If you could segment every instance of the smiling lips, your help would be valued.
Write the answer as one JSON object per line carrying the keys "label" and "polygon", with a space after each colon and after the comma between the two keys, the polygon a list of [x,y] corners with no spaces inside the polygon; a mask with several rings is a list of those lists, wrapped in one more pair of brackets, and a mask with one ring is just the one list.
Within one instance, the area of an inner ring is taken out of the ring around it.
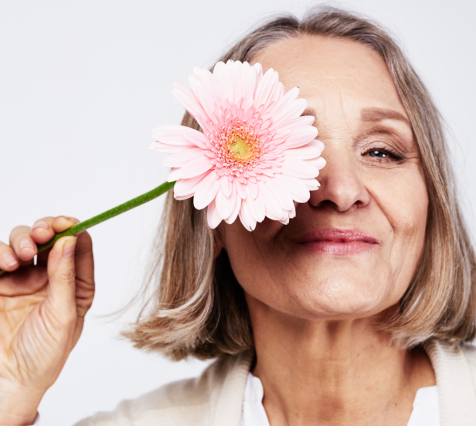
{"label": "smiling lips", "polygon": [[341,230],[332,228],[330,229],[323,229],[305,234],[298,238],[297,243],[302,247],[311,251],[325,254],[338,255],[347,255],[356,254],[369,251],[379,246],[381,242],[376,238],[357,230]]}

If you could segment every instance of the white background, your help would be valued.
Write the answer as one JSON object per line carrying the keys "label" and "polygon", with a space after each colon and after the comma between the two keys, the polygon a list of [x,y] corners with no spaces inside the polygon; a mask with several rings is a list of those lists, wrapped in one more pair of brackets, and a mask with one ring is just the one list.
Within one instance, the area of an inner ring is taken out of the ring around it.
{"label": "white background", "polygon": [[[171,81],[185,83],[194,66],[209,67],[219,55],[252,25],[274,13],[286,11],[301,14],[306,7],[317,2],[290,0],[130,0],[70,0],[66,1],[0,0],[0,239],[6,242],[11,228],[20,224],[31,224],[41,216],[65,214],[85,219],[149,190],[164,181],[167,171],[161,164],[162,156],[148,149],[150,130],[158,125],[179,123],[184,110],[171,94]],[[138,289],[150,242],[157,226],[161,203],[160,199],[92,229],[97,263],[97,296],[80,341],[70,357],[58,381],[47,393],[40,407],[44,426],[66,426],[99,410],[112,410],[121,399],[132,398],[172,380],[198,374],[206,365],[197,361],[173,363],[158,355],[142,353],[117,336],[121,328],[134,317],[134,310],[118,318],[103,318],[127,303]],[[475,145],[476,57],[476,2],[472,0],[359,0],[331,4],[346,5],[377,20],[389,28],[401,43],[432,92],[449,126],[462,203],[473,235],[476,200],[476,149]]]}

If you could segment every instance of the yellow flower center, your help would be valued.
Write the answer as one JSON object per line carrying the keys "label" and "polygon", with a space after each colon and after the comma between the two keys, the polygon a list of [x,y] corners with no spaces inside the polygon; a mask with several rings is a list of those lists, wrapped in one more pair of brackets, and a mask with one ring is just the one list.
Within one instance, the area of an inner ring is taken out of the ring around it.
{"label": "yellow flower center", "polygon": [[238,136],[235,136],[234,141],[230,145],[229,150],[233,153],[234,157],[236,157],[241,160],[248,158],[250,154],[250,148],[247,142]]}

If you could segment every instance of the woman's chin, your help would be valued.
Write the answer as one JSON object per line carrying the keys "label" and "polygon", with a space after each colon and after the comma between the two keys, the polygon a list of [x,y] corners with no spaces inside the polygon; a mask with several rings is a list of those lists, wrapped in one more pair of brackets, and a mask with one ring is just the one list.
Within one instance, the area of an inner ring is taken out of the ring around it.
{"label": "woman's chin", "polygon": [[304,285],[299,289],[295,288],[283,298],[288,306],[292,311],[292,315],[313,319],[327,319],[331,320],[364,318],[376,315],[397,303],[401,296],[393,295],[390,288],[377,288],[364,279],[360,282],[354,278],[334,280],[320,280],[310,287],[309,285]]}

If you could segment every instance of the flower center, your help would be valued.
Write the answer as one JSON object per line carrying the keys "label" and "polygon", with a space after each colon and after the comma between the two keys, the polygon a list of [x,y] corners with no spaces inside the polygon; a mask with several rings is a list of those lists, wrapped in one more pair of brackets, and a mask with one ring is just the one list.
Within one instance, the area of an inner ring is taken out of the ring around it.
{"label": "flower center", "polygon": [[250,155],[250,151],[251,151],[249,146],[248,143],[239,136],[235,136],[234,139],[230,145],[231,154],[241,160],[245,159]]}
{"label": "flower center", "polygon": [[224,170],[229,170],[225,173],[237,176],[241,176],[245,171],[250,171],[259,164],[264,153],[264,147],[257,133],[254,128],[238,118],[234,118],[227,123],[214,137],[214,151],[217,156],[216,160]]}

